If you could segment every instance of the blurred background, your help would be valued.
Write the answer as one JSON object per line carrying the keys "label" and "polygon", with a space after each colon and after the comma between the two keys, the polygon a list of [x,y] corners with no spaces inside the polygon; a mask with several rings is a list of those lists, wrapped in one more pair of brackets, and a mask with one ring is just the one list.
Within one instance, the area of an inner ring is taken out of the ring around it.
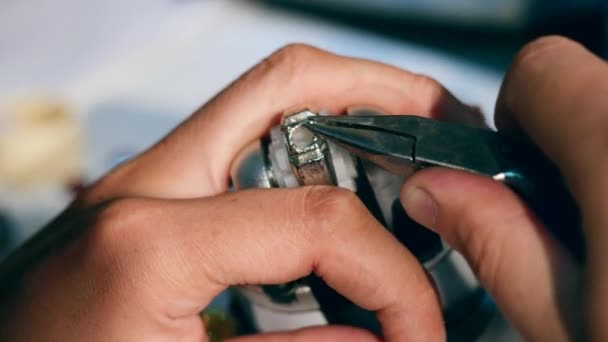
{"label": "blurred background", "polygon": [[149,146],[240,74],[277,48],[292,42],[308,43],[337,53],[374,59],[434,77],[464,101],[480,107],[491,122],[493,107],[502,76],[515,52],[526,42],[540,35],[558,33],[574,38],[599,55],[606,57],[608,38],[608,8],[604,0],[287,0],[251,1],[171,0],[107,0],[103,1],[67,0],[0,0],[0,258],[36,231],[63,208],[80,188],[120,162]]}

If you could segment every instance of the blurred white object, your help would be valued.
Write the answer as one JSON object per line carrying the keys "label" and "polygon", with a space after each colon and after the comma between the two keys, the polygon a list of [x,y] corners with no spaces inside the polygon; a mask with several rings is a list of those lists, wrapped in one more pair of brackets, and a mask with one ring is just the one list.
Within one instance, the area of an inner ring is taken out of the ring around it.
{"label": "blurred white object", "polygon": [[236,77],[277,48],[292,42],[308,43],[334,52],[379,60],[435,77],[463,99],[480,106],[491,114],[501,75],[473,64],[451,58],[431,50],[300,16],[244,1],[225,1],[111,0],[100,2],[89,0],[21,0],[0,3],[0,97],[16,92],[43,91],[65,98],[84,112],[101,102],[118,99],[173,107],[183,116],[204,102]]}
{"label": "blurred white object", "polygon": [[0,138],[0,184],[15,187],[17,191],[50,183],[66,184],[80,178],[83,170],[82,141],[82,130],[79,123],[64,105],[52,99],[40,98],[26,98],[15,102],[0,113],[7,126]]}
{"label": "blurred white object", "polygon": [[106,0],[102,1],[82,0],[10,0],[0,2],[0,82],[0,95],[6,95],[7,91],[29,91],[33,88],[60,92],[66,83],[77,79],[108,59],[120,58],[120,54],[127,50],[137,48],[137,43],[151,40],[156,32],[156,23],[166,16],[172,5],[169,0]]}

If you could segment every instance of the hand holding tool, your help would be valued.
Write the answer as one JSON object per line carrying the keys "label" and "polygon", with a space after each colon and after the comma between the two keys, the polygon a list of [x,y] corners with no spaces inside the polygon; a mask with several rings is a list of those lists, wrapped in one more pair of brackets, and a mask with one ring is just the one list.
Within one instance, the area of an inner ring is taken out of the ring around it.
{"label": "hand holding tool", "polygon": [[580,261],[584,260],[584,250],[580,215],[577,205],[567,189],[557,168],[532,144],[516,140],[499,132],[435,120],[412,115],[376,115],[372,116],[311,116],[304,125],[313,132],[341,146],[357,156],[370,161],[395,174],[407,176],[413,171],[434,166],[451,168],[488,176],[509,186],[523,198],[540,219],[553,233],[575,256]]}

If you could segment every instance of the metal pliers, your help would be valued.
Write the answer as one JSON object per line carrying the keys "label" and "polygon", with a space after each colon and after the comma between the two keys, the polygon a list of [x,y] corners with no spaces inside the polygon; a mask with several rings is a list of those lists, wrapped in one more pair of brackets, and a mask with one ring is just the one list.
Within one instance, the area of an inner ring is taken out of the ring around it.
{"label": "metal pliers", "polygon": [[577,205],[568,191],[558,170],[535,145],[505,135],[499,132],[481,128],[477,128],[410,115],[375,115],[373,116],[311,116],[304,125],[316,134],[343,147],[356,156],[376,164],[397,175],[409,175],[414,170],[435,166],[461,170],[491,177],[509,186],[522,197],[537,216],[580,261],[584,260],[584,248],[580,215]]}

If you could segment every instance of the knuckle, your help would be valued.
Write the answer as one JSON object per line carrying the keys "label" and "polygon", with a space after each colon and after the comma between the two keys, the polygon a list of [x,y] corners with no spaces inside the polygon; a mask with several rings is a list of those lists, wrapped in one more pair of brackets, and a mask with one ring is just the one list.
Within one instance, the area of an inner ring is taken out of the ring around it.
{"label": "knuckle", "polygon": [[145,218],[151,206],[145,200],[133,199],[116,199],[108,203],[95,214],[91,227],[78,241],[73,252],[69,255],[77,259],[79,264],[92,274],[95,280],[96,295],[100,301],[113,300],[118,300],[122,302],[141,303],[145,296],[143,289],[147,286],[144,280],[148,273],[146,267],[149,255],[141,248],[142,234],[142,228],[151,222]]}
{"label": "knuckle", "polygon": [[317,231],[331,233],[345,225],[345,218],[351,218],[359,212],[362,205],[357,196],[352,192],[338,187],[330,186],[313,186],[311,187],[306,187],[302,194],[303,198],[303,206],[302,215],[307,227],[313,228]]}
{"label": "knuckle", "polygon": [[140,231],[140,228],[147,225],[154,213],[149,202],[145,200],[137,199],[118,199],[111,202],[99,211],[95,218],[94,233],[96,244],[100,245],[104,248],[114,248],[125,243],[130,244],[137,240],[136,238]]}
{"label": "knuckle", "polygon": [[291,65],[303,62],[313,58],[321,52],[321,51],[313,46],[297,43],[286,45],[277,50],[268,57],[268,60],[272,62],[276,65]]}
{"label": "knuckle", "polygon": [[[440,82],[433,78],[429,76],[421,74],[416,74],[414,80],[417,89],[418,89],[425,94],[428,94],[428,97],[433,100],[437,100],[444,94],[444,90],[443,86]],[[435,102],[431,101],[428,103]]]}
{"label": "knuckle", "polygon": [[353,192],[338,187],[328,186],[312,186],[314,187],[309,187],[305,193],[305,199],[304,201],[307,214],[314,215],[319,215],[329,217],[340,216],[345,212],[353,210],[354,207],[358,207],[359,200]]}
{"label": "knuckle", "polygon": [[269,58],[274,59],[280,61],[290,61],[304,57],[308,57],[319,52],[320,50],[310,45],[299,43],[292,43],[284,46],[275,51]]}
{"label": "knuckle", "polygon": [[538,38],[527,44],[519,51],[514,60],[512,69],[516,69],[537,63],[545,58],[555,58],[556,52],[558,52],[562,49],[568,49],[581,46],[579,44],[565,37],[554,35],[549,36],[545,36]]}
{"label": "knuckle", "polygon": [[457,229],[460,233],[457,239],[458,250],[465,255],[470,264],[473,271],[477,276],[483,278],[488,272],[488,267],[492,264],[489,252],[495,249],[493,247],[494,243],[492,237],[487,233],[488,229],[485,229],[476,219],[468,217],[462,219],[457,225]]}
{"label": "knuckle", "polygon": [[266,58],[255,67],[253,73],[257,77],[270,77],[277,80],[283,84],[288,85],[291,81],[295,80],[297,75],[301,75],[309,65],[315,62],[321,54],[321,50],[311,46],[303,44],[289,44],[279,49]]}

